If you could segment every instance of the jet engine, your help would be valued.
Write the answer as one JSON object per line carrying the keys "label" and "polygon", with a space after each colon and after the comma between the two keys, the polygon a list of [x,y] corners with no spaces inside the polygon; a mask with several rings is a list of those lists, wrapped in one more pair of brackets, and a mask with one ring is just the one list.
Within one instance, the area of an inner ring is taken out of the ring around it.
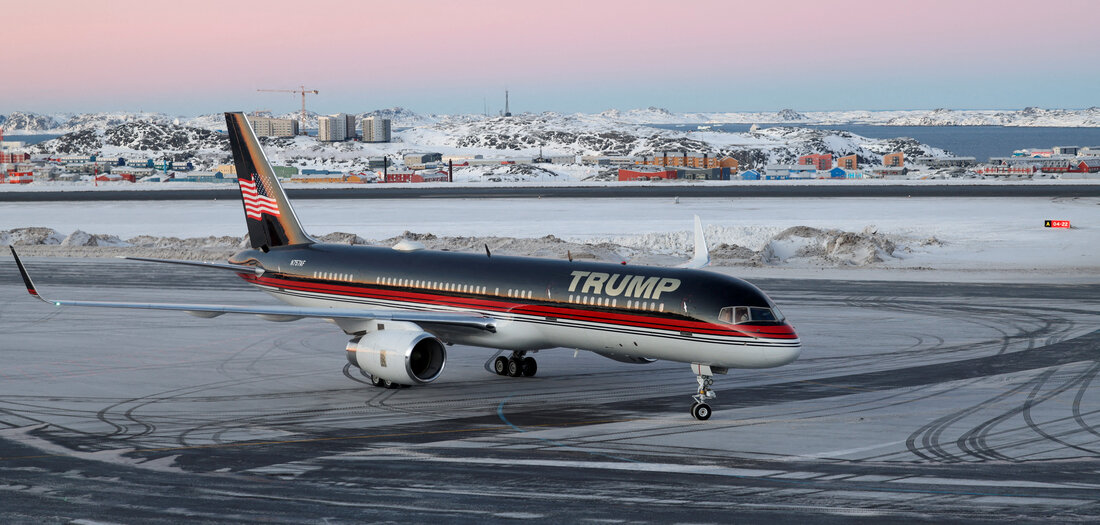
{"label": "jet engine", "polygon": [[386,380],[403,385],[416,385],[430,383],[441,375],[446,361],[446,352],[444,344],[438,339],[430,334],[422,331],[398,330],[377,330],[351,340],[346,347],[348,361],[373,377],[380,380]]}

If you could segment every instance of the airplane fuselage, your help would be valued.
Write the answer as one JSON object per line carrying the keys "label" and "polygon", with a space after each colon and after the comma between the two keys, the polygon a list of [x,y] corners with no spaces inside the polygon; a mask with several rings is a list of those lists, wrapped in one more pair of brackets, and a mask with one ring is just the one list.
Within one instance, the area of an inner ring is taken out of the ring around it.
{"label": "airplane fuselage", "polygon": [[[239,274],[249,282],[294,306],[319,307],[473,312],[495,318],[495,332],[456,330],[441,325],[428,330],[447,342],[509,350],[536,350],[554,347],[576,348],[604,354],[697,363],[726,368],[762,368],[778,366],[794,361],[800,353],[800,340],[770,299],[756,287],[740,279],[708,271],[454,252],[313,243],[242,251],[229,260],[233,263],[263,267],[263,274]],[[733,307],[775,312],[775,320],[736,322],[721,318],[722,311]]]}

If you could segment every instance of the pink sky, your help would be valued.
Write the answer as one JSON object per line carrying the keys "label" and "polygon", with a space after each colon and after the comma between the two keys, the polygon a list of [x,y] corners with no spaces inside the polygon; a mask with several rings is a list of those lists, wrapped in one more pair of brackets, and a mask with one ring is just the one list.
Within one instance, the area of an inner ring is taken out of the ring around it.
{"label": "pink sky", "polygon": [[0,0],[6,46],[2,61],[5,82],[0,83],[0,113],[21,110],[38,111],[145,110],[190,113],[216,112],[226,108],[292,110],[294,96],[256,93],[255,88],[289,88],[302,84],[323,92],[310,100],[317,111],[357,111],[400,105],[422,112],[479,112],[486,97],[495,108],[504,88],[512,89],[519,110],[587,111],[655,105],[681,111],[942,107],[1080,107],[1097,105],[1093,56],[1100,45],[1096,24],[1100,17],[1100,1],[1056,0],[1042,2],[969,0],[811,1],[553,1],[331,1],[319,2],[203,0],[180,2],[118,0],[112,1]]}

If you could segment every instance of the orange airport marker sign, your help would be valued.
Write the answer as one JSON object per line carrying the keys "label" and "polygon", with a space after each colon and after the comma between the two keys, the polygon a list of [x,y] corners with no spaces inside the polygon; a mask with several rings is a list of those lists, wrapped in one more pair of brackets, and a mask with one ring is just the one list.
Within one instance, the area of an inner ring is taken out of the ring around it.
{"label": "orange airport marker sign", "polygon": [[1051,228],[1071,228],[1070,220],[1044,220],[1044,227]]}

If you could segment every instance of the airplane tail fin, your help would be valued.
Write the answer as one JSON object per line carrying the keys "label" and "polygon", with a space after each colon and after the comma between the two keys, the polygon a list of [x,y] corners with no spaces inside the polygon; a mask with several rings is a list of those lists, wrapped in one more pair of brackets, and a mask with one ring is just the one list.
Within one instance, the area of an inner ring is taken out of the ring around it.
{"label": "airplane tail fin", "polygon": [[250,124],[242,112],[227,112],[225,115],[231,148],[236,168],[251,244],[253,248],[266,251],[274,247],[315,242],[302,228],[288,199],[266,157]]}

